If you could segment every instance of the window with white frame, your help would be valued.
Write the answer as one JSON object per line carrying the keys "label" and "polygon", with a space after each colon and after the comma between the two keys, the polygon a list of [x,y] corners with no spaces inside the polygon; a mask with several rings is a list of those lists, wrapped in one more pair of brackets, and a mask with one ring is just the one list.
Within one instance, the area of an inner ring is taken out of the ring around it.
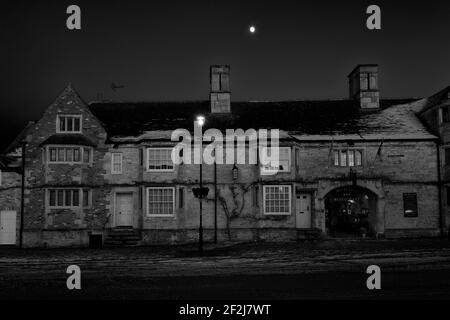
{"label": "window with white frame", "polygon": [[91,156],[91,148],[87,147],[71,146],[47,146],[47,158],[49,163],[89,163]]}
{"label": "window with white frame", "polygon": [[345,167],[355,167],[362,166],[362,154],[363,154],[362,150],[352,149],[342,149],[338,150],[334,150],[334,166]]}
{"label": "window with white frame", "polygon": [[174,171],[174,165],[171,158],[172,148],[147,148],[147,171]]}
{"label": "window with white frame", "polygon": [[271,215],[291,215],[291,185],[267,185],[263,187],[264,214]]}
{"label": "window with white frame", "polygon": [[121,174],[122,172],[123,153],[112,153],[111,162],[112,160],[111,169],[112,174]]}
{"label": "window with white frame", "polygon": [[168,216],[173,216],[175,212],[175,188],[169,187],[148,187],[147,190],[147,216],[161,217]]}
{"label": "window with white frame", "polygon": [[278,163],[278,168],[276,165],[276,161],[270,161],[270,157],[272,156],[271,151],[272,147],[264,147],[263,150],[263,163],[269,162],[261,167],[262,173],[275,172],[291,172],[291,147],[278,147],[279,158]]}
{"label": "window with white frame", "polygon": [[51,188],[47,189],[48,201],[48,206],[51,208],[77,208],[82,206],[86,207],[90,206],[90,189],[68,188]]}
{"label": "window with white frame", "polygon": [[82,131],[82,116],[80,115],[59,115],[58,114],[56,123],[57,127],[57,133],[81,133]]}

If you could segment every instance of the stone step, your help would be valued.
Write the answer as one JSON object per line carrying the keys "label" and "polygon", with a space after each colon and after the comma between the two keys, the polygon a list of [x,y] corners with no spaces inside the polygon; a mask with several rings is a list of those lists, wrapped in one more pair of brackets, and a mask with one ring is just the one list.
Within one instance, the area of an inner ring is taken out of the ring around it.
{"label": "stone step", "polygon": [[133,229],[129,227],[119,227],[108,231],[107,235],[104,242],[104,246],[134,246],[138,244],[142,239],[141,231]]}
{"label": "stone step", "polygon": [[297,239],[317,239],[321,237],[321,231],[317,229],[305,229],[303,230],[297,230]]}

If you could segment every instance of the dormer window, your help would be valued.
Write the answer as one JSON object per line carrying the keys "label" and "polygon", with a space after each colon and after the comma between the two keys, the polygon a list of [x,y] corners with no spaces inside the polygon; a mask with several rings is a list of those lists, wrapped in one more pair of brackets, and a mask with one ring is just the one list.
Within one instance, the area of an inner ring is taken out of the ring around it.
{"label": "dormer window", "polygon": [[82,128],[81,124],[82,120],[82,116],[80,115],[58,115],[57,118],[56,125],[57,133],[80,133],[82,132]]}

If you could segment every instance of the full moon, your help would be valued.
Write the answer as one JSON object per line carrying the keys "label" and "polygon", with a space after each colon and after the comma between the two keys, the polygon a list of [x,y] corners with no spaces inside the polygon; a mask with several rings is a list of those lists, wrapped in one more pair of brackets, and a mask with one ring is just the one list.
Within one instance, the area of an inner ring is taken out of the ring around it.
{"label": "full moon", "polygon": [[250,32],[251,33],[255,33],[256,29],[254,26],[250,26],[249,30]]}

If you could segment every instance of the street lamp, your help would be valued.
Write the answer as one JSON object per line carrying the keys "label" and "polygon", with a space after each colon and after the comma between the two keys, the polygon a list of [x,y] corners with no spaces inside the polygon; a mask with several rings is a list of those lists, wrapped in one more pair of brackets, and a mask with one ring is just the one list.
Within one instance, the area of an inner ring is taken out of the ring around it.
{"label": "street lamp", "polygon": [[[202,174],[202,166],[203,158],[202,160],[203,150],[202,145],[203,135],[201,134],[200,146],[199,150],[200,154],[200,178],[199,207],[199,253],[202,254],[203,252],[203,237],[202,206],[202,199],[204,195],[203,187]],[[199,126],[201,130],[205,122],[205,117],[200,115],[201,116],[197,116],[197,122],[198,126]]]}

